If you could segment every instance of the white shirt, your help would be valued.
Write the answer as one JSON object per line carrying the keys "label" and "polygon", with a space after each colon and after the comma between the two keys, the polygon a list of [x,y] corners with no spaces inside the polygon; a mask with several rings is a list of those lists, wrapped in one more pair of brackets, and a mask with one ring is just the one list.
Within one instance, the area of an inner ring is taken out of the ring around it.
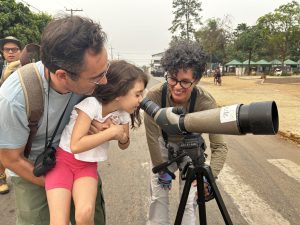
{"label": "white shirt", "polygon": [[[130,122],[130,116],[128,112],[118,110],[110,113],[104,117],[102,117],[102,105],[96,98],[92,97],[88,97],[76,105],[75,105],[73,110],[71,114],[70,120],[68,124],[63,131],[59,145],[63,150],[72,153],[70,147],[71,137],[74,125],[78,115],[75,108],[79,109],[85,113],[89,116],[91,120],[96,120],[102,123],[104,123],[109,117],[118,118],[120,124],[126,124]],[[90,162],[94,162],[103,161],[107,159],[107,150],[109,147],[109,142],[105,142],[97,147],[87,151],[80,153],[74,155],[76,159],[83,161]]]}

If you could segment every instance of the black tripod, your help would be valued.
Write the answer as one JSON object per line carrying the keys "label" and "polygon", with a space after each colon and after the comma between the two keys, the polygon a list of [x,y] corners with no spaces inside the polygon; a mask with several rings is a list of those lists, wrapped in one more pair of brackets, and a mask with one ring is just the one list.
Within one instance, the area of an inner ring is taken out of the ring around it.
{"label": "black tripod", "polygon": [[196,134],[197,141],[195,141],[195,137],[184,139],[183,143],[180,147],[183,153],[176,157],[168,161],[153,168],[152,171],[156,173],[164,169],[168,166],[175,162],[180,162],[184,156],[189,156],[192,160],[183,168],[182,174],[184,175],[185,183],[181,198],[177,212],[175,221],[174,225],[181,225],[182,220],[190,189],[193,181],[197,179],[197,185],[198,199],[197,201],[199,212],[200,225],[207,225],[205,202],[206,203],[205,195],[204,190],[204,185],[203,176],[205,177],[211,186],[211,190],[216,201],[223,218],[226,225],[232,225],[232,222],[222,198],[217,186],[214,178],[211,171],[210,166],[205,164],[205,157],[204,153],[205,149],[205,144],[203,139],[200,134]]}

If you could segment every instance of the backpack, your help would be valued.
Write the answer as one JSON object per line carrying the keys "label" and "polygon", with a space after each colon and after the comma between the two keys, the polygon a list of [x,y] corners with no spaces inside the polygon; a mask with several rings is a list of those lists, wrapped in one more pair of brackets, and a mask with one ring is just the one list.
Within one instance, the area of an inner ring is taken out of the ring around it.
{"label": "backpack", "polygon": [[13,64],[16,67],[10,68],[10,73],[7,73],[2,82],[13,72],[17,70],[19,78],[23,91],[25,100],[26,112],[28,120],[28,126],[30,130],[29,136],[25,147],[24,154],[25,157],[28,158],[31,148],[33,138],[36,134],[38,129],[38,123],[43,114],[44,108],[44,97],[42,79],[36,66],[35,63],[29,63],[35,61],[39,58],[39,46],[34,44],[30,44],[26,45],[21,54],[21,58]]}
{"label": "backpack", "polygon": [[42,79],[35,64],[36,63],[31,63],[22,67],[17,70],[19,78],[24,94],[26,108],[26,112],[28,120],[30,131],[26,146],[25,145],[24,156],[28,158],[31,148],[33,138],[36,134],[38,129],[38,124],[40,119],[43,114],[44,108],[44,99]]}

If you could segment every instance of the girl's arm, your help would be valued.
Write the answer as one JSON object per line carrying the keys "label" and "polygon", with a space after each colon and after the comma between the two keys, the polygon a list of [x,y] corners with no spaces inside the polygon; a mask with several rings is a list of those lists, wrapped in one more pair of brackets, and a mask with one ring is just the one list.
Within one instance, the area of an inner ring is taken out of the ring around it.
{"label": "girl's arm", "polygon": [[129,123],[121,125],[124,127],[124,134],[122,138],[118,140],[118,144],[119,148],[123,150],[128,148],[129,144],[130,144],[129,129]]}
{"label": "girl's arm", "polygon": [[122,139],[124,133],[124,129],[123,125],[119,125],[111,124],[109,128],[102,131],[91,135],[87,135],[90,128],[92,121],[88,115],[82,111],[78,109],[76,109],[78,114],[78,116],[75,122],[72,132],[70,144],[70,148],[73,154],[84,152],[96,147],[102,144],[107,141],[114,140],[118,140]]}

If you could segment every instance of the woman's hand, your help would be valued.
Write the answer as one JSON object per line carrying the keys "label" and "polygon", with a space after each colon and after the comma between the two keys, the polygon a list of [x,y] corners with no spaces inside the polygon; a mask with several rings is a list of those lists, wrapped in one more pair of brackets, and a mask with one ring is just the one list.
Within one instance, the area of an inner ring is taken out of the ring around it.
{"label": "woman's hand", "polygon": [[111,123],[109,129],[111,129],[112,133],[113,131],[115,135],[114,136],[114,140],[118,140],[119,141],[124,139],[124,135],[126,135],[126,133],[123,125],[119,125],[117,124]]}
{"label": "woman's hand", "polygon": [[93,120],[90,127],[88,134],[95,134],[104,130],[108,129],[112,123],[112,121],[109,117],[104,123],[98,122],[100,121]]}

